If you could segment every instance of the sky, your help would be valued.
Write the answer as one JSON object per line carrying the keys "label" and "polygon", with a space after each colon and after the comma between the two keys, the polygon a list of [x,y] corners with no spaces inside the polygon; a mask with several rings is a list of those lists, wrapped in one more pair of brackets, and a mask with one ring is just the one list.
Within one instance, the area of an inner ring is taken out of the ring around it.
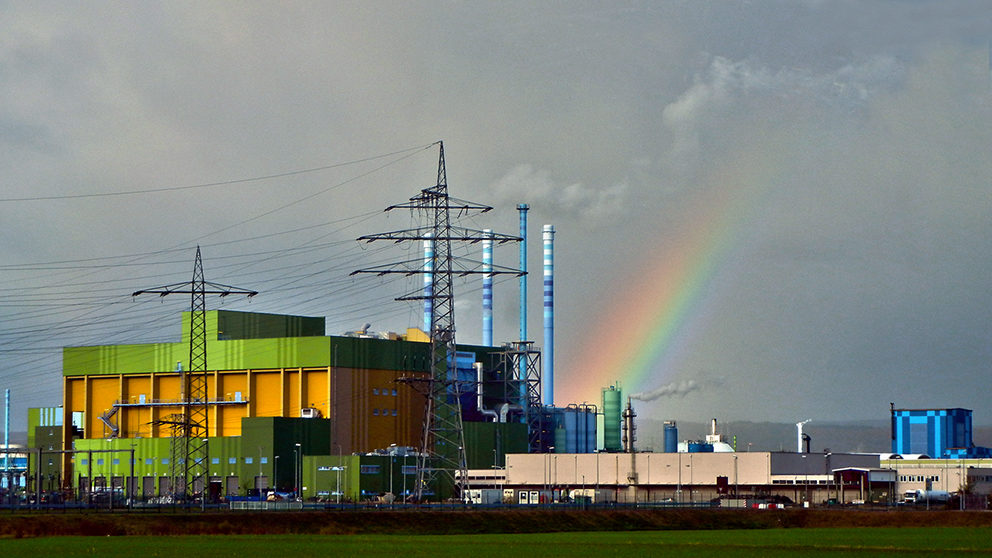
{"label": "sky", "polygon": [[[408,228],[421,222],[407,211],[382,211],[435,184],[439,140],[444,142],[449,194],[493,207],[493,212],[458,219],[461,226],[518,233],[517,203],[529,203],[529,338],[542,347],[541,226],[555,225],[555,404],[600,403],[600,389],[618,384],[642,417],[691,421],[843,421],[887,418],[888,408],[973,408],[977,424],[992,422],[992,403],[984,391],[992,374],[992,71],[988,4],[980,1],[792,0],[611,1],[607,2],[84,2],[0,2],[0,389],[11,389],[11,428],[25,428],[27,408],[61,403],[61,347],[177,341],[184,297],[131,297],[132,292],[190,280],[197,245],[207,281],[260,291],[254,299],[207,299],[208,308],[325,316],[329,335],[361,328],[402,332],[423,322],[418,304],[393,300],[418,288],[421,278],[350,276],[353,270],[419,257],[420,246],[356,242],[363,235]],[[456,279],[456,340],[481,343],[481,278]],[[518,280],[500,276],[494,290],[495,340],[519,339]],[[517,266],[517,246],[497,247],[496,265]],[[453,248],[460,256],[482,260],[476,245]]]}

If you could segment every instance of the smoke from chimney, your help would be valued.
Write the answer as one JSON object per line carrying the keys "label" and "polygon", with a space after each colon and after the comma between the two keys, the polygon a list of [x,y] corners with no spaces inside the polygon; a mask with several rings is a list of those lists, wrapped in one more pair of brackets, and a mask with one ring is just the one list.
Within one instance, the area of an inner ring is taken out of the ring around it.
{"label": "smoke from chimney", "polygon": [[635,393],[630,396],[633,399],[643,401],[653,401],[665,397],[670,397],[675,396],[684,397],[689,393],[701,390],[701,385],[694,380],[685,380],[678,382],[674,382],[651,391]]}

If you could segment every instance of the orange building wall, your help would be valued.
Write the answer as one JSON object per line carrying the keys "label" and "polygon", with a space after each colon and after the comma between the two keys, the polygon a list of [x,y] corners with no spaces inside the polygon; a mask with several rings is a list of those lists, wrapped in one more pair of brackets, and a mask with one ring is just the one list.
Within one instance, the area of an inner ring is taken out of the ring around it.
{"label": "orange building wall", "polygon": [[[303,408],[316,408],[321,416],[332,420],[332,452],[346,454],[384,448],[393,444],[419,447],[426,400],[412,386],[397,381],[411,372],[326,367],[322,368],[216,371],[208,373],[207,389],[209,400],[229,403],[211,405],[209,413],[209,436],[241,436],[241,419],[245,417],[299,417]],[[65,376],[65,413],[84,412],[84,438],[108,437],[112,431],[98,419],[118,402],[134,405],[118,408],[112,419],[119,427],[118,437],[171,437],[171,426],[158,423],[181,411],[180,375],[174,372],[130,375]],[[146,402],[176,403],[172,405],[140,405],[142,395]],[[236,402],[238,391],[244,403]]]}

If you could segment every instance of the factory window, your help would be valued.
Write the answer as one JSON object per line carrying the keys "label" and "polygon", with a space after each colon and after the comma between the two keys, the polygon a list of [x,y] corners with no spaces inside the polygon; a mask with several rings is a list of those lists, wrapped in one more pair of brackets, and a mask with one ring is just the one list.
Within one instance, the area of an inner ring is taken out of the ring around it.
{"label": "factory window", "polygon": [[253,462],[253,458],[251,457],[246,457],[245,460],[245,464],[252,464]]}
{"label": "factory window", "polygon": [[416,466],[412,466],[404,465],[401,469],[401,473],[404,475],[412,475],[416,474],[417,468]]}
{"label": "factory window", "polygon": [[104,460],[102,459],[98,459],[97,461],[97,465],[102,465],[104,464]]}
{"label": "factory window", "polygon": [[146,458],[145,461],[145,465],[153,465],[154,460],[151,458]]}
{"label": "factory window", "polygon": [[379,395],[379,391],[376,387],[374,390],[373,388],[373,395]]}
{"label": "factory window", "polygon": [[211,459],[212,464],[219,464],[219,462],[220,462],[218,457],[215,457]]}
{"label": "factory window", "polygon": [[170,461],[169,462],[169,458],[162,458],[162,464],[164,465],[168,465]]}
{"label": "factory window", "polygon": [[81,465],[88,465],[88,459],[84,458],[82,458],[81,461]]}
{"label": "factory window", "polygon": [[392,389],[391,391],[391,395],[393,396],[397,396],[397,391],[396,389]]}
{"label": "factory window", "polygon": [[392,416],[397,416],[397,411],[398,410],[394,409],[392,411]]}
{"label": "factory window", "polygon": [[387,409],[383,409],[382,411],[382,415],[385,416],[389,416],[389,410]]}
{"label": "factory window", "polygon": [[374,416],[378,416],[379,411],[378,408],[374,408],[376,409],[373,409],[373,414]]}
{"label": "factory window", "polygon": [[230,457],[229,460],[229,464],[236,464],[237,462],[237,458],[233,457]]}
{"label": "factory window", "polygon": [[260,459],[260,463],[263,464],[267,464],[267,457],[263,457]]}
{"label": "factory window", "polygon": [[113,461],[113,465],[120,465],[120,459],[118,458],[114,458]]}
{"label": "factory window", "polygon": [[379,465],[362,465],[360,468],[360,474],[379,474]]}

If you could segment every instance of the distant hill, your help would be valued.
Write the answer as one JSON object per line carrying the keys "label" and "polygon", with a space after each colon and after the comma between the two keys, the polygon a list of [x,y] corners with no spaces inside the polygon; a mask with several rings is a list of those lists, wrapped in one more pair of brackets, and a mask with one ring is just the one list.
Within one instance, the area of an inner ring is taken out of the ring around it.
{"label": "distant hill", "polygon": [[[883,453],[891,450],[891,435],[888,421],[868,421],[856,423],[807,423],[803,431],[811,437],[810,448],[811,452],[821,452],[825,449],[835,452],[852,453]],[[754,451],[797,451],[797,429],[795,424],[780,423],[736,421],[732,422],[718,423],[718,431],[730,445],[734,445],[736,436],[736,447],[739,452]],[[663,421],[648,419],[637,422],[637,449],[661,451],[663,447]],[[679,440],[703,440],[710,431],[710,423],[687,422],[677,421]]]}
{"label": "distant hill", "polygon": [[[811,437],[810,451],[821,452],[825,449],[835,452],[850,453],[887,453],[891,451],[891,428],[889,420],[880,420],[841,422],[809,422],[802,430]],[[752,451],[797,451],[797,429],[795,424],[783,423],[733,421],[718,424],[718,433],[723,434],[727,443],[734,445],[735,435],[737,450],[741,452]],[[663,420],[644,419],[637,422],[637,449],[659,451],[663,450]],[[703,440],[710,431],[710,423],[676,421],[680,440]],[[973,443],[977,446],[992,447],[992,426],[973,426]]]}

